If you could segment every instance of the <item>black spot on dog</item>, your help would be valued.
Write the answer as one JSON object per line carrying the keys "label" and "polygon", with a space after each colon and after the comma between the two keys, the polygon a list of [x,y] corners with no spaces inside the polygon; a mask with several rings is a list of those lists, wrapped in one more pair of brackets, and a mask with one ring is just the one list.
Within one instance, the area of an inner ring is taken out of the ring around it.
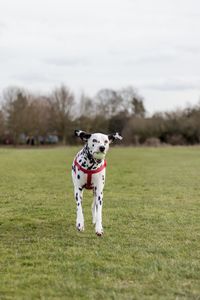
{"label": "black spot on dog", "polygon": [[99,202],[101,199],[101,197],[99,195],[98,198]]}
{"label": "black spot on dog", "polygon": [[102,205],[102,201],[100,201],[99,204]]}
{"label": "black spot on dog", "polygon": [[80,175],[78,173],[77,178],[78,179],[80,179]]}
{"label": "black spot on dog", "polygon": [[79,187],[79,190],[82,191],[82,189],[83,188]]}

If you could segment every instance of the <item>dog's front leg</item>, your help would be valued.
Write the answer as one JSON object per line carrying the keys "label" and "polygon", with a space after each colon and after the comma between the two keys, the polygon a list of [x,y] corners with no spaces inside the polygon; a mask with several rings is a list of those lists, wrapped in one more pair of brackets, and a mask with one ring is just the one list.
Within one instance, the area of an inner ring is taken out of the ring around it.
{"label": "dog's front leg", "polygon": [[95,230],[97,235],[100,236],[103,234],[102,218],[102,214],[103,198],[103,189],[99,189],[99,191],[97,188],[96,195],[96,221]]}
{"label": "dog's front leg", "polygon": [[94,226],[96,223],[96,191],[94,191],[94,197],[92,205],[92,222]]}
{"label": "dog's front leg", "polygon": [[75,193],[75,197],[77,208],[77,214],[76,223],[76,227],[78,231],[84,231],[84,219],[82,207],[83,193],[83,191],[79,189],[75,188],[74,193]]}

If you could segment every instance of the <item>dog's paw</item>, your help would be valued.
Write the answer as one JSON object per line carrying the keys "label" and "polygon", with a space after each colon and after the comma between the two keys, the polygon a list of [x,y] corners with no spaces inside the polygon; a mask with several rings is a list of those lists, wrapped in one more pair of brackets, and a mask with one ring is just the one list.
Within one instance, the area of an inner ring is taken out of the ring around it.
{"label": "dog's paw", "polygon": [[79,222],[76,227],[79,232],[83,232],[84,230],[84,225],[81,225]]}
{"label": "dog's paw", "polygon": [[98,228],[97,226],[96,228],[95,232],[96,230],[96,235],[98,236],[102,236],[103,234],[103,230],[102,226]]}
{"label": "dog's paw", "polygon": [[103,236],[103,231],[99,231],[101,232],[96,232],[96,235],[100,237]]}

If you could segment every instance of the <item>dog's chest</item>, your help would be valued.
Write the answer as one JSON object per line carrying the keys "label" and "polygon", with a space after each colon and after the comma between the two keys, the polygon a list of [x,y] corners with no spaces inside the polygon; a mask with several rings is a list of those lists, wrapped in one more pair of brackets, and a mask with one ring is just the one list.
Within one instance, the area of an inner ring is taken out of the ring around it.
{"label": "dog's chest", "polygon": [[94,161],[93,159],[89,159],[86,152],[85,153],[85,149],[82,149],[77,155],[74,160],[72,167],[73,176],[75,180],[76,185],[82,188],[92,189],[93,188],[100,185],[105,182],[105,170],[106,162],[104,161]]}

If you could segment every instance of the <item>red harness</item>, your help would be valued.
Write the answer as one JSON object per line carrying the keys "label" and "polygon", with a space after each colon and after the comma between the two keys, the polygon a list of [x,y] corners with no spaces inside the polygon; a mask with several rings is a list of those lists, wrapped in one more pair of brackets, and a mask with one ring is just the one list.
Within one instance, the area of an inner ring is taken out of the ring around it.
{"label": "red harness", "polygon": [[105,167],[106,169],[106,161],[104,161],[104,164],[98,168],[94,170],[89,170],[85,169],[80,165],[79,164],[77,161],[77,159],[75,159],[74,163],[77,168],[86,174],[87,174],[87,184],[85,186],[86,189],[92,189],[93,187],[91,182],[92,180],[92,175],[102,171]]}

